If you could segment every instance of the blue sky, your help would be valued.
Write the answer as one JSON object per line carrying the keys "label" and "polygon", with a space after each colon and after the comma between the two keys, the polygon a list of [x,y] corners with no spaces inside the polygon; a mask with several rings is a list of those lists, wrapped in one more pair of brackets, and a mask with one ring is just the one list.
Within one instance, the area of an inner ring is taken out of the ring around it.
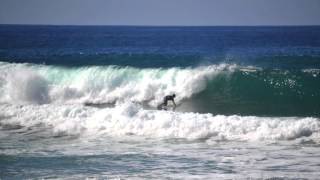
{"label": "blue sky", "polygon": [[0,24],[42,24],[65,25],[196,25],[203,25],[207,26],[216,25],[320,25],[320,0],[0,0]]}

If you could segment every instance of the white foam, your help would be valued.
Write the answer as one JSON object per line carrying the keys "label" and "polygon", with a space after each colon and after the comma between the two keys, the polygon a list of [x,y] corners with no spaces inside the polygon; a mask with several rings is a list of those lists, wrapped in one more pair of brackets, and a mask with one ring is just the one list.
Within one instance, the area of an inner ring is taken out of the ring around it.
{"label": "white foam", "polygon": [[68,103],[83,102],[87,101],[96,103],[100,102],[107,103],[113,103],[119,101],[147,102],[152,106],[156,107],[165,95],[173,93],[177,94],[176,100],[178,103],[183,99],[188,98],[204,90],[207,86],[207,82],[220,73],[231,73],[235,69],[236,65],[221,64],[195,68],[186,68],[182,69],[178,68],[160,69],[140,69],[128,67],[119,68],[114,66],[100,67],[70,68],[65,68],[50,66],[45,66],[21,64],[11,64],[1,63],[0,67],[6,67],[6,70],[0,73],[0,79],[3,79],[4,84],[0,84],[0,90],[5,96],[0,96],[0,101],[13,102],[28,102],[42,104],[51,101],[51,103]]}
{"label": "white foam", "polygon": [[[223,140],[257,141],[282,140],[286,141],[307,138],[302,141],[308,141],[308,138],[315,142],[319,142],[319,118],[280,118],[245,116],[229,116],[206,114],[170,112],[143,109],[140,105],[131,102],[142,102],[147,101],[154,106],[161,101],[164,94],[177,93],[177,102],[200,92],[206,88],[208,80],[215,78],[218,73],[232,73],[236,66],[223,64],[204,67],[182,69],[178,68],[162,69],[150,69],[122,68],[110,66],[106,67],[68,68],[19,64],[0,63],[0,102],[5,103],[0,105],[0,116],[7,118],[0,123],[17,124],[27,127],[42,124],[51,128],[53,133],[64,135],[68,134],[92,136],[96,135],[125,136],[132,135],[159,138],[175,138]],[[100,109],[82,106],[79,102],[87,101],[116,102],[116,107]]]}
{"label": "white foam", "polygon": [[41,76],[34,72],[26,69],[22,69],[15,71],[11,71],[7,76],[5,80],[6,84],[4,84],[4,89],[5,87],[6,91],[1,91],[5,94],[7,99],[14,103],[30,103],[41,104],[48,103],[50,100],[48,93],[48,84],[46,80]]}
{"label": "white foam", "polygon": [[309,69],[303,69],[302,72],[310,74],[314,77],[315,77],[315,78],[319,76],[320,72],[320,69],[317,69],[311,68]]}
{"label": "white foam", "polygon": [[206,139],[216,141],[288,141],[297,140],[303,138],[305,142],[307,139],[319,143],[320,123],[319,119],[315,118],[298,118],[292,117],[280,118],[245,116],[228,116],[207,114],[189,113],[185,113],[151,110],[145,110],[140,106],[134,103],[122,103],[113,108],[99,109],[73,105],[54,105],[50,104],[41,106],[35,105],[28,105],[23,107],[12,105],[1,105],[0,110],[4,113],[2,116],[11,118],[2,121],[2,123],[17,124],[24,126],[33,126],[38,123],[51,128],[54,134],[63,135],[76,135],[86,137],[106,135],[118,137],[133,136],[131,135],[156,138],[174,138],[197,139]]}

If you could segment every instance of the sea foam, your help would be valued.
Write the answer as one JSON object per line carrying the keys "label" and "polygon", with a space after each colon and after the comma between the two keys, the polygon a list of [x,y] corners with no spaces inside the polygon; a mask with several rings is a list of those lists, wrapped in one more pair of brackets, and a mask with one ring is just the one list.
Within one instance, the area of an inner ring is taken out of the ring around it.
{"label": "sea foam", "polygon": [[120,68],[116,66],[99,67],[67,68],[51,66],[16,64],[9,64],[2,63],[3,70],[0,74],[0,78],[4,81],[0,84],[0,89],[2,93],[0,100],[12,103],[20,103],[18,102],[40,104],[57,102],[62,103],[81,103],[85,102],[100,103],[114,103],[121,101],[148,102],[149,105],[155,107],[160,103],[165,95],[173,93],[177,93],[177,103],[194,95],[202,91],[207,87],[207,83],[219,73],[231,73],[237,65],[232,65],[224,64],[193,68],[145,69],[140,69],[129,67],[124,67]]}
{"label": "sea foam", "polygon": [[242,116],[234,115],[230,116],[206,114],[174,112],[169,111],[147,110],[143,109],[139,104],[130,102],[117,104],[114,108],[106,108],[102,109],[76,105],[55,105],[51,104],[43,105],[32,105],[22,106],[6,104],[0,106],[3,117],[11,117],[6,119],[2,120],[2,125],[18,125],[24,127],[42,126],[49,127],[54,135],[73,135],[85,138],[89,137],[104,136],[122,137],[131,136],[139,136],[155,138],[182,138],[192,140],[237,141],[289,141],[303,139],[305,138],[319,144],[320,123],[319,119],[315,118],[281,117],[268,117]]}

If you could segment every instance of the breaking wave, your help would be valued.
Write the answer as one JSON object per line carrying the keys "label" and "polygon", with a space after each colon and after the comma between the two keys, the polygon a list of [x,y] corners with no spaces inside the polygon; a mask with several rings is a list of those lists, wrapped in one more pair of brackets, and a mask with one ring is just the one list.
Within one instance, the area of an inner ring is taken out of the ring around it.
{"label": "breaking wave", "polygon": [[161,103],[163,96],[173,93],[177,94],[176,100],[179,105],[178,111],[207,113],[231,115],[235,114],[246,115],[281,116],[319,116],[320,103],[317,99],[320,99],[320,81],[319,70],[315,69],[290,70],[265,69],[249,66],[245,67],[233,64],[222,64],[189,68],[141,68],[110,66],[94,66],[69,68],[56,66],[25,64],[1,63],[0,84],[0,102],[16,104],[46,104],[50,103],[67,104],[80,104],[84,103],[97,104],[114,104],[120,102],[138,102],[151,109]]}

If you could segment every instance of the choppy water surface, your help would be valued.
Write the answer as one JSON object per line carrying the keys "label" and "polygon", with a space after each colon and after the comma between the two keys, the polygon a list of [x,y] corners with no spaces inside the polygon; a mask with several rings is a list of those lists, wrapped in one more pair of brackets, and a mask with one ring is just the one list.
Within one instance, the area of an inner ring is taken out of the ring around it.
{"label": "choppy water surface", "polygon": [[[319,27],[138,27],[21,26],[2,26],[0,28],[0,179],[83,179],[87,178],[108,179],[244,179],[252,178],[318,179],[320,172],[319,154],[320,136],[320,31]],[[175,111],[163,111],[155,109],[166,94],[177,94],[176,101],[178,106]]]}

